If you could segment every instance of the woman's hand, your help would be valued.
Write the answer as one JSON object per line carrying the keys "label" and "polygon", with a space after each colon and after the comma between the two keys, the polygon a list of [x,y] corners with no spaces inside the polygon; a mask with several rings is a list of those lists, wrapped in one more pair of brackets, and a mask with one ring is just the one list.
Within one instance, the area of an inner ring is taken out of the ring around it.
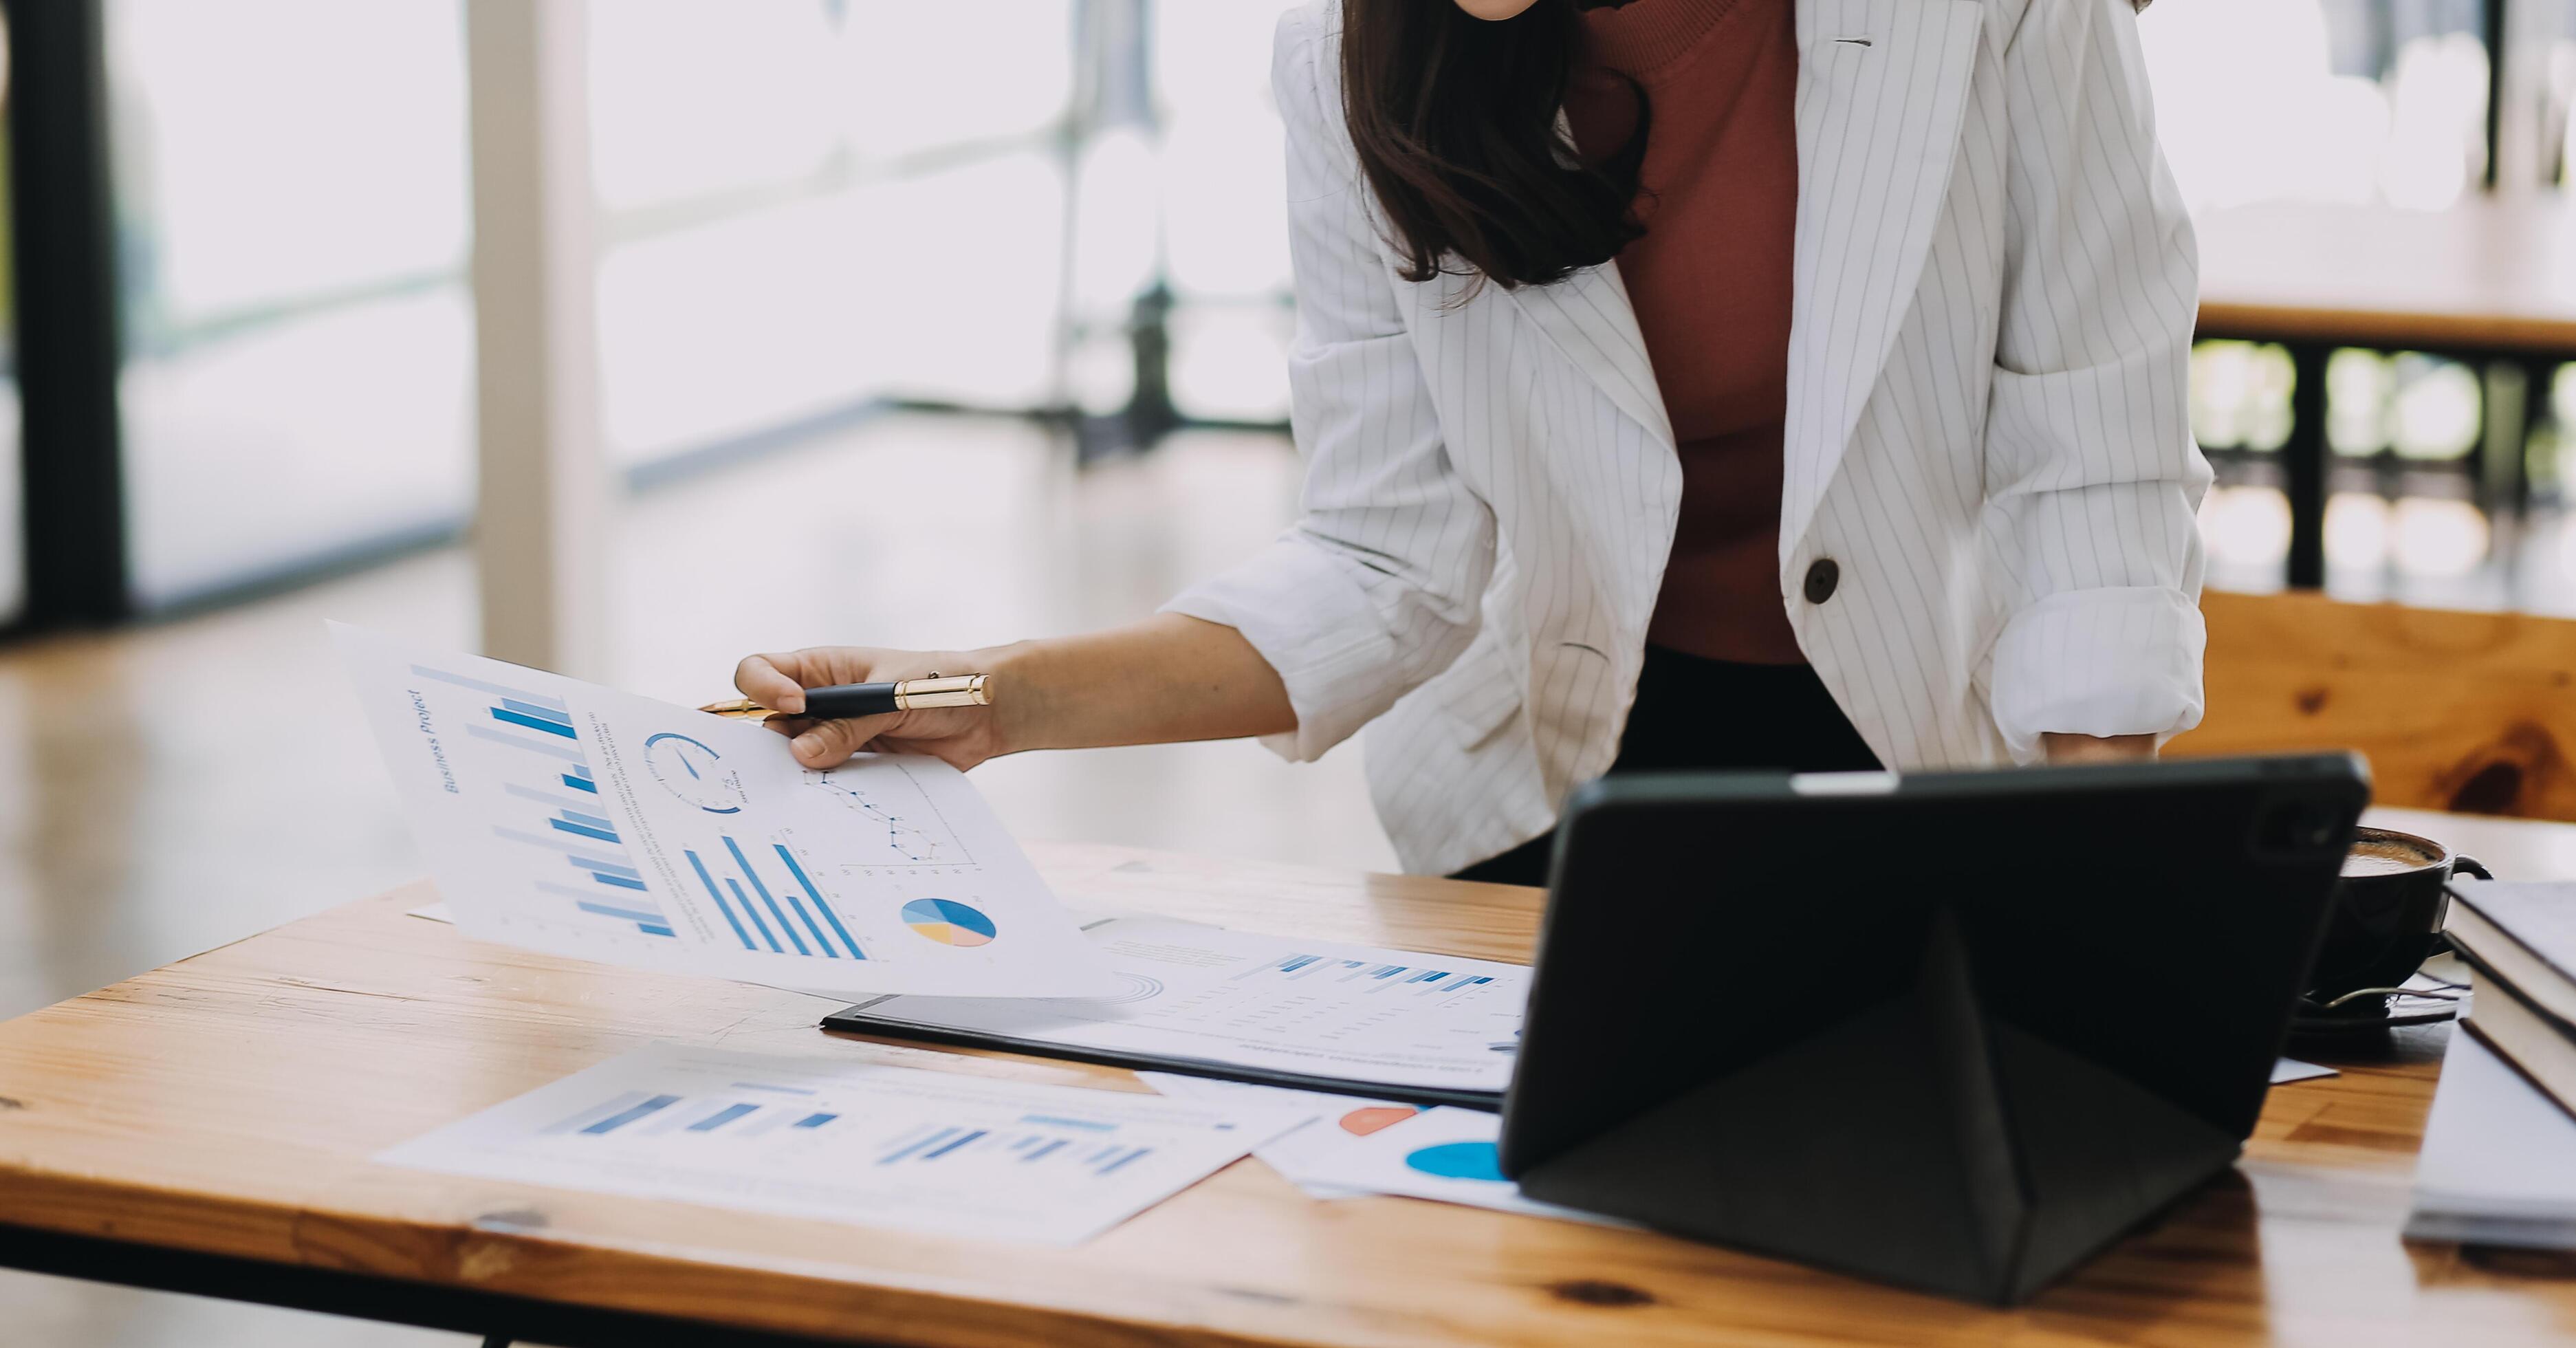
{"label": "woman's hand", "polygon": [[[934,755],[963,770],[1010,751],[1002,706],[918,709],[868,717],[818,721],[801,715],[804,689],[854,683],[888,682],[939,675],[994,674],[991,653],[919,652],[856,647],[817,647],[791,652],[748,656],[738,665],[734,682],[743,695],[777,712],[764,723],[791,738],[795,758],[810,769],[829,769],[864,749]],[[1008,694],[1006,678],[994,677],[996,702]]]}
{"label": "woman's hand", "polygon": [[[858,647],[821,647],[745,658],[734,679],[743,696],[781,713],[766,723],[792,737],[795,757],[807,767],[827,770],[861,749],[930,754],[964,770],[995,756],[1021,751],[1230,738],[1294,731],[1298,720],[1281,678],[1236,628],[1164,613],[1123,628],[961,652],[920,652]],[[989,675],[991,706],[913,710],[872,717],[819,721],[804,716],[804,689],[860,682],[887,682],[934,675]]]}

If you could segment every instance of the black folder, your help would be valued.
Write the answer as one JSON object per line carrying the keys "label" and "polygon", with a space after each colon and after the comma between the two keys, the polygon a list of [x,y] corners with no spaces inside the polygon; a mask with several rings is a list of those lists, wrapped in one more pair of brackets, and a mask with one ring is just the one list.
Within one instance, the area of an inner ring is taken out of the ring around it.
{"label": "black folder", "polygon": [[2254,1126],[2368,786],[2360,760],[2337,755],[1925,775],[1686,774],[1611,778],[1580,790],[1561,827],[1520,1061],[1506,1100],[1501,1160],[1529,1197],[1962,1298],[2015,1304],[2230,1166]]}

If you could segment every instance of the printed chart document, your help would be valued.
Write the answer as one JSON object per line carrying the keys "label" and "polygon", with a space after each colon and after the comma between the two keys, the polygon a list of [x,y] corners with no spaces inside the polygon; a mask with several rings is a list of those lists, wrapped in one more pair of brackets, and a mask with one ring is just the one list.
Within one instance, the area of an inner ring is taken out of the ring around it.
{"label": "printed chart document", "polygon": [[1294,1114],[1313,1114],[1312,1120],[1257,1147],[1255,1155],[1313,1196],[1326,1198],[1389,1194],[1604,1225],[1628,1225],[1615,1219],[1530,1200],[1498,1168],[1499,1115],[1449,1106],[1418,1109],[1376,1101],[1158,1073],[1141,1074],[1157,1089],[1183,1099],[1255,1107],[1266,1105]]}
{"label": "printed chart document", "polygon": [[1117,994],[1100,998],[1023,1000],[897,996],[864,1003],[832,1021],[949,1033],[1037,1048],[1067,1048],[1161,1064],[1185,1061],[1382,1086],[1500,1093],[1509,1082],[1518,1046],[1529,972],[1526,966],[1253,934],[1166,919],[1122,918],[1097,922],[1086,931],[1121,986]]}
{"label": "printed chart document", "polygon": [[1164,1095],[1193,1100],[1263,1104],[1315,1115],[1311,1121],[1254,1148],[1256,1157],[1315,1199],[1362,1196],[1370,1191],[1337,1182],[1351,1172],[1353,1153],[1362,1139],[1423,1112],[1423,1107],[1404,1103],[1214,1080],[1180,1074],[1146,1071],[1136,1075]]}
{"label": "printed chart document", "polygon": [[1080,996],[1123,988],[963,775],[932,757],[864,754],[827,774],[798,765],[781,737],[763,728],[479,657],[418,649],[337,624],[333,631],[443,899],[466,935],[571,957],[849,995],[905,992],[984,996]]}
{"label": "printed chart document", "polygon": [[520,1183],[664,1199],[964,1237],[1069,1244],[1087,1239],[1202,1179],[1309,1115],[1256,1101],[1204,1102],[976,1077],[912,1068],[657,1044],[614,1058],[380,1154],[383,1163]]}

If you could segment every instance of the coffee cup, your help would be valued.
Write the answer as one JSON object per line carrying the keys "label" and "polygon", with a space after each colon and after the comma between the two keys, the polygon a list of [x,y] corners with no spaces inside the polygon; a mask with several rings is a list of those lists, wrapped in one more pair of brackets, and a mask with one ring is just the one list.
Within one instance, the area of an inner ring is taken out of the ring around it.
{"label": "coffee cup", "polygon": [[2357,829],[2343,866],[2325,936],[2310,976],[2309,1000],[2322,1004],[2369,989],[2393,989],[2406,982],[2440,946],[2449,902],[2448,883],[2461,871],[2482,879],[2492,878],[2483,865],[2432,840],[2394,830],[2365,827]]}

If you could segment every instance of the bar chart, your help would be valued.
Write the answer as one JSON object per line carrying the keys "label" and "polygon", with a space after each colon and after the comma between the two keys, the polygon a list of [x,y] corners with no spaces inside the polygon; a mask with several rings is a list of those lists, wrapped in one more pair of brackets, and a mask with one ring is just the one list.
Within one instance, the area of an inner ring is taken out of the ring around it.
{"label": "bar chart", "polygon": [[1264,982],[1297,982],[1309,980],[1351,985],[1362,995],[1386,994],[1424,998],[1445,1002],[1453,1000],[1452,994],[1468,993],[1497,984],[1495,976],[1305,953],[1293,953],[1233,976],[1237,981]]}
{"label": "bar chart", "polygon": [[1011,1168],[1051,1167],[1108,1176],[1151,1155],[1153,1147],[1103,1140],[1103,1134],[1116,1132],[1116,1125],[1076,1119],[1032,1115],[1021,1118],[1020,1123],[1046,1125],[1038,1128],[922,1125],[896,1137],[875,1163],[880,1166],[995,1165]]}
{"label": "bar chart", "polygon": [[[843,918],[825,898],[796,854],[784,843],[746,848],[734,835],[720,835],[721,851],[713,853],[713,864],[697,850],[683,848],[683,857],[744,950],[832,959],[867,960],[869,956],[851,934]],[[767,876],[752,858],[757,854],[776,867]]]}
{"label": "bar chart", "polygon": [[534,887],[552,897],[571,901],[573,912],[626,926],[647,936],[670,938],[676,934],[626,849],[616,825],[604,814],[595,777],[566,703],[558,698],[415,663],[413,674],[469,690],[488,698],[487,721],[468,725],[468,734],[478,741],[518,751],[500,758],[504,775],[520,778],[502,783],[504,793],[531,806],[524,827],[494,825],[497,836],[560,856],[569,870],[562,881],[538,880]]}
{"label": "bar chart", "polygon": [[838,1045],[830,1056],[784,1057],[661,1042],[610,1058],[390,1149],[378,1161],[506,1181],[684,1201],[966,1237],[1069,1243],[1094,1235],[1314,1117],[1311,1107],[1193,1100],[928,1070],[871,1060],[862,1046]]}

